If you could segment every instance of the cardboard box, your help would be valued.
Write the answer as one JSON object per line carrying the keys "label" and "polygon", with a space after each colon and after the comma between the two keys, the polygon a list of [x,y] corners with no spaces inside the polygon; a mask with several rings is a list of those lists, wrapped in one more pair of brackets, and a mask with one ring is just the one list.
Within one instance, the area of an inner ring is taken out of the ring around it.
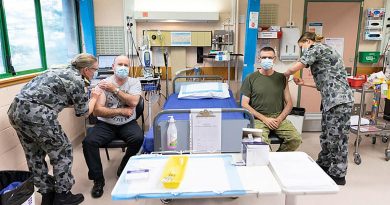
{"label": "cardboard box", "polygon": [[245,162],[246,166],[267,166],[269,163],[269,151],[270,149],[268,144],[264,142],[257,142],[254,141],[250,142],[242,142],[243,149],[242,154],[243,161]]}

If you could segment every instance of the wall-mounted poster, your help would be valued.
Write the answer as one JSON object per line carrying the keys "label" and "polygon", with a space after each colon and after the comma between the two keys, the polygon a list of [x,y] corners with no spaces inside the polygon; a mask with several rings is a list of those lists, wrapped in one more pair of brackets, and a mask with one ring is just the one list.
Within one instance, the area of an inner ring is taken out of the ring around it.
{"label": "wall-mounted poster", "polygon": [[191,46],[191,32],[171,32],[171,46]]}
{"label": "wall-mounted poster", "polygon": [[309,23],[309,30],[307,31],[312,32],[313,32],[320,36],[322,36],[323,24],[319,22],[313,22]]}

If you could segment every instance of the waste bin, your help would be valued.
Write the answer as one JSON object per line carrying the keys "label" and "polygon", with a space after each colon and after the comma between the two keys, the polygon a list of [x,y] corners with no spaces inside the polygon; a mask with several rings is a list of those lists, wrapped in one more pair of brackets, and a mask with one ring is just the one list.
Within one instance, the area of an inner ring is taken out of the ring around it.
{"label": "waste bin", "polygon": [[34,192],[34,187],[32,173],[27,171],[0,171],[0,191],[2,192],[6,188],[8,189],[11,184],[15,182],[19,182],[17,186],[9,191],[8,190],[4,193],[0,195],[0,205],[34,205],[35,201],[33,196]]}
{"label": "waste bin", "polygon": [[290,120],[298,132],[298,133],[302,134],[302,130],[305,113],[305,108],[303,108],[293,107],[290,113],[287,117],[288,120]]}

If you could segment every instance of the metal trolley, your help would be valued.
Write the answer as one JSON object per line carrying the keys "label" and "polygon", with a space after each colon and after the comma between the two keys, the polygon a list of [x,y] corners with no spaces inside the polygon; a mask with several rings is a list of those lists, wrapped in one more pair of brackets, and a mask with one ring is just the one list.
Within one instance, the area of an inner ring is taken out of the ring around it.
{"label": "metal trolley", "polygon": [[[361,93],[360,102],[360,108],[358,122],[358,126],[351,126],[351,133],[356,134],[355,144],[355,150],[353,154],[354,158],[354,162],[358,165],[362,163],[361,157],[359,151],[359,146],[362,139],[362,135],[367,137],[371,137],[372,144],[376,144],[376,138],[379,137],[381,138],[383,143],[389,143],[385,151],[385,160],[388,161],[390,160],[390,145],[389,141],[390,129],[390,122],[383,122],[375,119],[373,125],[361,125],[361,118],[363,118],[365,111],[365,97],[366,93],[374,93],[374,97],[378,97],[378,93],[375,93],[373,89],[367,89],[363,88],[357,88],[353,91]],[[374,113],[374,119],[378,113]]]}

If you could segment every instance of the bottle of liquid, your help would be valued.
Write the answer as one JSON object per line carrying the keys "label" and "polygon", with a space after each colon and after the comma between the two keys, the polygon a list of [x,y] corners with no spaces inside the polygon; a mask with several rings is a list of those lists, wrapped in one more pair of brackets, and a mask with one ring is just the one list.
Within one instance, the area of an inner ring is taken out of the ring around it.
{"label": "bottle of liquid", "polygon": [[169,123],[167,131],[167,146],[169,150],[175,150],[177,147],[177,130],[173,116],[169,116]]}

